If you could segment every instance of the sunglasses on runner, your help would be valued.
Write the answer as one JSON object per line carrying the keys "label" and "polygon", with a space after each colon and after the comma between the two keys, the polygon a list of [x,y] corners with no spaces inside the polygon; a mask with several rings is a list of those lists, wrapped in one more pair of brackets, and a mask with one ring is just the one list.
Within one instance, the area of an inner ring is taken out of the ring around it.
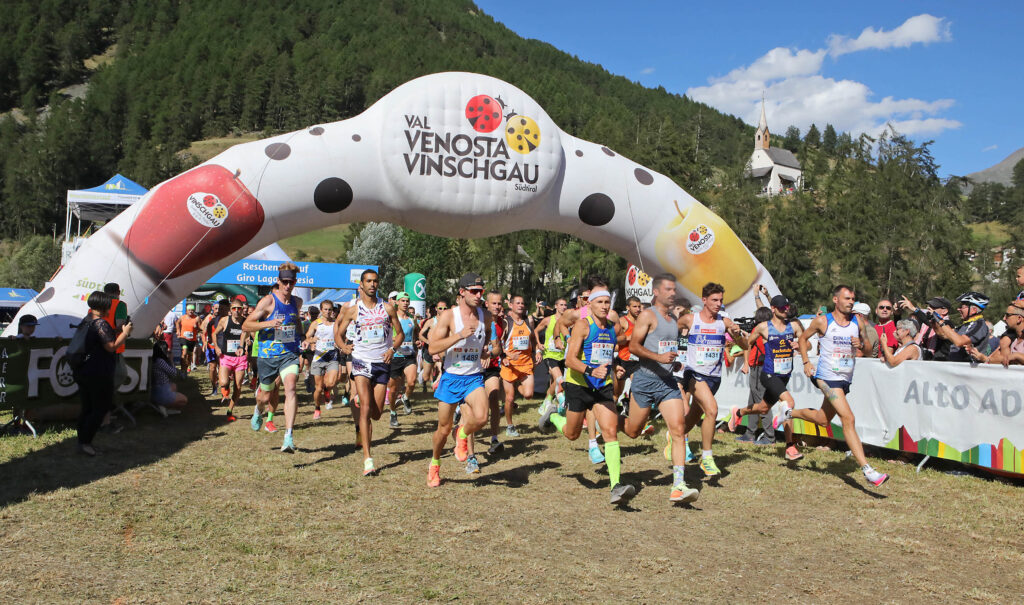
{"label": "sunglasses on runner", "polygon": [[891,306],[884,305],[880,305],[876,308],[879,310],[893,310],[893,307]]}
{"label": "sunglasses on runner", "polygon": [[279,278],[279,282],[283,285],[290,285],[294,286],[296,284],[296,280],[280,279]]}
{"label": "sunglasses on runner", "polygon": [[466,288],[466,291],[475,296],[480,296],[483,294],[484,290],[483,288]]}

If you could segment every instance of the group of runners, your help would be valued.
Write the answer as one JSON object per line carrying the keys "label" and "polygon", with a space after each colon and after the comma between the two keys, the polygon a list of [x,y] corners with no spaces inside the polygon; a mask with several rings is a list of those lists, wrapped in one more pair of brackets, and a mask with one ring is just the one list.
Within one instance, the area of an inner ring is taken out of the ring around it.
{"label": "group of runners", "polygon": [[[247,313],[241,300],[217,309],[196,328],[206,334],[218,363],[221,395],[231,420],[248,370],[258,385],[251,428],[277,431],[272,421],[283,389],[285,429],[281,452],[296,452],[293,433],[303,350],[310,351],[309,372],[314,382],[314,419],[332,406],[337,384],[351,382],[341,402],[351,408],[356,441],[362,450],[364,476],[378,472],[372,456],[374,423],[388,410],[392,427],[398,426],[397,408],[411,412],[411,398],[417,379],[433,385],[438,417],[427,474],[428,487],[441,486],[441,459],[450,438],[454,437],[454,456],[471,473],[481,472],[475,449],[477,433],[489,431],[488,455],[494,456],[504,448],[499,436],[503,417],[506,437],[520,436],[514,418],[517,397],[533,397],[535,368],[544,363],[550,379],[537,424],[542,431],[555,430],[574,441],[587,429],[589,460],[607,467],[612,504],[625,504],[637,491],[621,478],[620,432],[634,439],[653,432],[653,414],[666,422],[664,455],[674,469],[669,501],[695,502],[700,492],[685,483],[684,465],[695,458],[706,478],[721,475],[712,453],[718,415],[717,395],[728,340],[743,349],[763,343],[762,397],[728,413],[732,429],[745,414],[772,414],[773,425],[787,430],[786,459],[800,459],[790,428],[793,417],[825,426],[838,414],[848,446],[870,484],[881,485],[888,477],[867,464],[847,399],[857,350],[867,346],[866,328],[851,311],[856,296],[849,286],[837,286],[833,293],[834,311],[814,319],[806,329],[789,316],[789,302],[781,294],[770,299],[771,318],[756,325],[748,335],[723,312],[725,288],[713,282],[702,287],[700,311],[692,312],[676,296],[676,277],[666,273],[652,277],[653,299],[648,309],[632,296],[622,317],[612,310],[608,280],[593,275],[571,309],[565,299],[556,300],[553,313],[535,325],[522,297],[487,290],[481,276],[468,272],[458,281],[455,305],[439,300],[434,317],[419,321],[411,311],[408,294],[395,292],[389,301],[378,296],[379,276],[373,269],[362,272],[356,299],[340,308],[328,300],[321,303],[319,315],[305,327],[301,319],[302,300],[292,295],[299,267],[284,262],[272,291]],[[787,387],[796,354],[804,363],[803,372],[819,386],[824,396],[821,410],[797,409]],[[809,338],[817,335],[820,349],[817,366],[808,361]],[[700,426],[700,455],[690,451],[686,435]],[[256,368],[248,368],[250,353]]]}

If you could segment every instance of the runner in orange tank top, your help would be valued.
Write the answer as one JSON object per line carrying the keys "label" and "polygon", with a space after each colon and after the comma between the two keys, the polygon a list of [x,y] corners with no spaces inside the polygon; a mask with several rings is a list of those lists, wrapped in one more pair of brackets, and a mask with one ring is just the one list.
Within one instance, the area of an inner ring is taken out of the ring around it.
{"label": "runner in orange tank top", "polygon": [[513,423],[514,400],[517,390],[523,398],[533,397],[534,387],[534,364],[540,361],[540,351],[530,318],[526,317],[526,308],[524,298],[515,294],[510,301],[510,308],[504,323],[504,332],[502,336],[503,355],[501,375],[505,398],[506,436],[513,437],[520,436]]}
{"label": "runner in orange tank top", "polygon": [[617,402],[625,389],[626,382],[639,366],[639,358],[628,351],[636,320],[643,308],[641,300],[635,296],[630,296],[627,300],[626,313],[619,318],[619,328],[617,337],[618,353],[615,362],[616,367],[615,376],[615,387],[614,391]]}

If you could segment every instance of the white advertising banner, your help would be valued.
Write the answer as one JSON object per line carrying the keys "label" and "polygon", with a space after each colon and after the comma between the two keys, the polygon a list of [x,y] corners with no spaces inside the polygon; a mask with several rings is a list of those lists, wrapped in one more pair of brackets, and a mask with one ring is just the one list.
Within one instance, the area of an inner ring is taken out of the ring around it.
{"label": "white advertising banner", "polygon": [[[1004,437],[1020,449],[1024,444],[1024,367],[1012,366],[1007,369],[999,365],[974,366],[970,364],[918,361],[904,362],[894,369],[877,359],[858,359],[850,394],[848,398],[856,418],[857,431],[864,443],[883,447],[897,437],[900,427],[904,427],[912,440],[935,439],[962,452],[980,444],[998,444]],[[725,373],[718,395],[720,417],[727,418],[729,407],[746,405],[749,391],[747,377],[734,366]],[[822,405],[823,395],[803,374],[795,372],[788,386],[799,408],[818,408]],[[840,427],[839,419],[835,418],[833,424]]]}

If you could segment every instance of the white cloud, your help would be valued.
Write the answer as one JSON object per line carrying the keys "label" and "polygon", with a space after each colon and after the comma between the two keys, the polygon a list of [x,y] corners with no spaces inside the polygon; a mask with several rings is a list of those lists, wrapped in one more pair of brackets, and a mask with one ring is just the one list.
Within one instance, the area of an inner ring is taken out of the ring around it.
{"label": "white cloud", "polygon": [[689,97],[740,117],[750,124],[757,124],[763,91],[767,97],[766,111],[770,129],[780,134],[791,124],[805,132],[813,122],[821,130],[828,123],[842,131],[875,135],[891,124],[901,133],[909,135],[935,135],[961,126],[960,122],[938,115],[954,105],[953,99],[926,100],[911,98],[898,99],[890,96],[877,100],[869,87],[864,83],[846,79],[835,79],[821,75],[825,56],[837,56],[870,48],[890,48],[950,39],[947,20],[919,14],[892,31],[865,29],[856,40],[834,35],[829,38],[829,49],[816,50],[779,48],[772,49],[749,65],[734,69],[724,76],[710,78],[707,86],[693,87],[686,91]]}
{"label": "white cloud", "polygon": [[655,72],[655,68],[653,67],[647,67],[643,69],[642,69],[640,73],[644,75],[648,75],[651,74]]}
{"label": "white cloud", "polygon": [[984,152],[994,151],[994,150],[998,149],[998,145],[993,144],[982,149],[981,151]]}
{"label": "white cloud", "polygon": [[926,14],[922,14],[909,18],[897,28],[889,31],[869,27],[864,29],[855,40],[835,33],[828,38],[829,54],[834,57],[853,52],[870,49],[906,48],[916,43],[928,44],[934,42],[944,42],[952,39],[949,22],[945,19]]}

